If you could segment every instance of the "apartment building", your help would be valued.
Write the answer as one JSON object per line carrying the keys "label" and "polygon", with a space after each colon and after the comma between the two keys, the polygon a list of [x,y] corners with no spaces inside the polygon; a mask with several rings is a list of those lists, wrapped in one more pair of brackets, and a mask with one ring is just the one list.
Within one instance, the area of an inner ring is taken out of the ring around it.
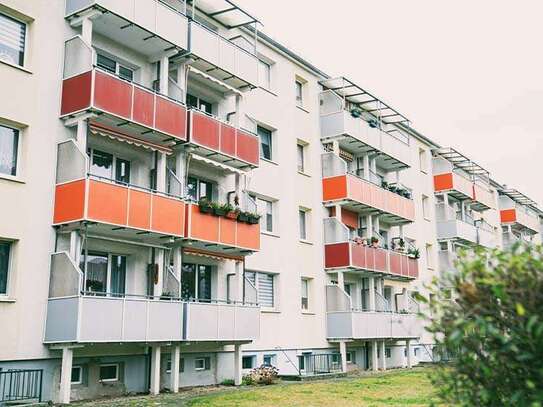
{"label": "apartment building", "polygon": [[263,364],[277,366],[281,375],[293,376],[406,367],[433,359],[431,338],[424,330],[412,292],[425,293],[425,284],[442,273],[454,271],[454,259],[459,248],[506,246],[515,240],[540,241],[542,213],[532,199],[491,179],[490,173],[451,147],[442,147],[416,131],[404,115],[347,77],[331,77],[262,32],[258,19],[228,0],[35,0],[0,0],[0,79],[4,93],[0,101],[0,209],[0,385],[0,399],[34,397],[61,402],[107,396],[213,384],[231,380],[240,385],[243,373]]}

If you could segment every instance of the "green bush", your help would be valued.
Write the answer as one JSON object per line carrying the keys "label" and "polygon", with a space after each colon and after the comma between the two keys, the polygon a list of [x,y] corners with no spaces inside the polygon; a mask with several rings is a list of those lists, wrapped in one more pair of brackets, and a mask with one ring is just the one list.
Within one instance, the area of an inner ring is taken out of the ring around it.
{"label": "green bush", "polygon": [[225,386],[233,386],[235,385],[235,381],[232,379],[227,379],[223,380],[220,384],[220,385]]}
{"label": "green bush", "polygon": [[437,370],[434,380],[440,389],[440,395],[444,402],[462,406],[543,406],[543,249],[539,246],[518,245],[507,251],[478,252],[474,254],[461,254],[457,267],[458,271],[433,282],[430,288],[429,315],[430,324],[428,330],[434,334],[437,346],[440,351],[453,355],[452,364]]}

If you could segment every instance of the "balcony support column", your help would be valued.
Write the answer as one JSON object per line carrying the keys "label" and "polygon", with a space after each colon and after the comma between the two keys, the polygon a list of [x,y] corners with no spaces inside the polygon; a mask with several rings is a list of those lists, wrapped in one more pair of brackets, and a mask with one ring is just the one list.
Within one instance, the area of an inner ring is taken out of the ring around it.
{"label": "balcony support column", "polygon": [[338,271],[337,274],[338,285],[342,291],[345,287],[344,282],[344,273],[342,271]]}
{"label": "balcony support column", "polygon": [[364,175],[364,179],[368,181],[370,181],[370,165],[369,154],[364,154],[363,157]]}
{"label": "balcony support column", "polygon": [[407,363],[407,367],[408,369],[412,368],[411,348],[411,340],[406,340],[406,345]]}
{"label": "balcony support column", "polygon": [[76,142],[81,150],[84,152],[88,151],[87,150],[87,142],[88,128],[88,124],[87,120],[83,119],[77,121],[76,140]]}
{"label": "balcony support column", "polygon": [[184,147],[180,147],[176,154],[175,161],[175,173],[177,178],[180,183],[180,188],[179,195],[184,196],[186,192],[187,156],[187,154]]}
{"label": "balcony support column", "polygon": [[385,341],[381,341],[380,344],[381,365],[381,370],[385,371],[386,369],[386,346]]}
{"label": "balcony support column", "polygon": [[235,294],[232,299],[233,300],[241,303],[245,303],[244,287],[244,283],[243,262],[239,261],[235,261]]}
{"label": "balcony support column", "polygon": [[235,386],[240,386],[242,383],[242,357],[241,344],[235,344],[234,347],[234,382]]}
{"label": "balcony support column", "polygon": [[159,88],[159,92],[164,95],[168,95],[169,68],[169,55],[167,54],[160,57],[160,73]]}
{"label": "balcony support column", "polygon": [[82,38],[87,45],[92,46],[92,45],[93,23],[91,17],[87,16],[82,19]]}
{"label": "balcony support column", "polygon": [[366,234],[367,234],[366,238],[370,240],[373,235],[373,219],[372,215],[367,215],[366,218]]}
{"label": "balcony support column", "polygon": [[73,348],[67,346],[62,348],[61,376],[60,379],[59,404],[70,404],[71,382],[71,375],[73,359]]}
{"label": "balcony support column", "polygon": [[375,277],[374,277],[368,277],[369,288],[368,286],[369,302],[369,310],[371,311],[375,311],[376,307],[375,300],[376,302],[375,287]]}
{"label": "balcony support column", "polygon": [[378,369],[378,341],[372,341],[371,348],[371,353],[372,351],[371,358],[371,366],[373,371],[377,371]]}
{"label": "balcony support column", "polygon": [[173,345],[171,353],[171,364],[170,377],[171,381],[170,386],[170,391],[174,393],[178,393],[179,389],[179,381],[180,359],[180,345]]}
{"label": "balcony support column", "polygon": [[155,283],[153,287],[153,297],[160,297],[163,293],[163,285],[164,263],[164,249],[156,249],[156,253],[155,262],[158,266],[158,275],[156,279],[155,278]]}
{"label": "balcony support column", "polygon": [[235,99],[235,113],[236,111],[235,118],[235,123],[236,127],[241,128],[243,124],[243,118],[245,115],[244,103],[242,95],[236,94]]}
{"label": "balcony support column", "polygon": [[[376,215],[374,220],[373,223],[374,230],[377,232],[379,232],[380,228],[380,220],[378,215]],[[381,245],[387,242],[380,242]]]}
{"label": "balcony support column", "polygon": [[166,172],[167,162],[166,153],[162,152],[157,152],[156,161],[156,187],[157,191],[162,192],[166,192]]}
{"label": "balcony support column", "polygon": [[160,391],[160,369],[161,361],[160,363],[161,355],[161,346],[153,345],[155,346],[151,346],[151,361],[150,384],[150,395],[158,395]]}
{"label": "balcony support column", "polygon": [[346,342],[344,341],[340,341],[339,344],[339,346],[341,361],[342,372],[345,373],[347,372],[347,357]]}

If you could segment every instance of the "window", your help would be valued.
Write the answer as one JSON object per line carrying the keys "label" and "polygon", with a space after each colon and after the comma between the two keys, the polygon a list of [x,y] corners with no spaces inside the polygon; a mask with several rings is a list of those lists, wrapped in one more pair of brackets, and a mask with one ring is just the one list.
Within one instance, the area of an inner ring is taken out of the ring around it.
{"label": "window", "polygon": [[0,60],[12,64],[20,66],[24,66],[25,47],[26,35],[26,24],[16,20],[3,14],[0,14]]}
{"label": "window", "polygon": [[303,106],[303,91],[304,85],[300,80],[296,80],[295,82],[296,102],[298,106]]}
{"label": "window", "polygon": [[421,148],[419,150],[419,163],[420,171],[424,172],[425,174],[428,170],[428,164],[427,155],[427,151]]}
{"label": "window", "polygon": [[309,280],[307,279],[302,279],[301,282],[301,306],[302,310],[308,310],[309,306]]}
{"label": "window", "polygon": [[249,281],[256,287],[257,291],[258,303],[263,307],[273,308],[275,304],[274,299],[274,274],[251,272],[246,272],[246,276]]}
{"label": "window", "polygon": [[355,351],[350,351],[346,352],[346,362],[349,363],[355,363],[356,360],[355,355]]}
{"label": "window", "polygon": [[263,358],[263,365],[266,366],[274,366],[275,364],[275,359],[276,355],[275,354],[272,354],[268,355],[264,355]]}
{"label": "window", "polygon": [[260,224],[261,230],[272,233],[274,230],[274,202],[266,199],[258,198],[253,195],[249,196],[255,201],[257,208],[257,212],[261,215],[260,220]]}
{"label": "window", "polygon": [[391,348],[385,348],[385,357],[387,358],[391,358]]}
{"label": "window", "polygon": [[195,359],[195,370],[210,370],[210,357],[202,357],[204,358],[199,358]]}
{"label": "window", "polygon": [[71,384],[82,384],[83,372],[82,370],[83,370],[81,366],[73,366],[71,372]]}
{"label": "window", "polygon": [[130,81],[133,81],[133,70],[125,66],[123,66],[113,59],[106,56],[102,54],[97,54],[97,66],[102,69],[106,71],[116,75],[123,79]]}
{"label": "window", "polygon": [[18,150],[19,148],[19,131],[11,128],[0,125],[0,174],[15,176],[17,175]]}
{"label": "window", "polygon": [[206,301],[211,300],[211,278],[212,270],[211,266],[185,263],[182,268],[181,281],[181,297],[186,300],[195,299]]}
{"label": "window", "polygon": [[297,159],[298,171],[304,173],[305,171],[305,145],[298,143],[297,146]]}
{"label": "window", "polygon": [[269,90],[271,87],[271,65],[265,61],[259,60],[258,71],[259,86],[261,87]]}
{"label": "window", "polygon": [[9,272],[10,264],[10,255],[12,243],[4,241],[0,241],[0,295],[7,295],[8,281]]}
{"label": "window", "polygon": [[257,134],[260,139],[260,157],[268,160],[272,160],[273,156],[272,151],[273,146],[272,145],[272,131],[260,126],[257,126]]}
{"label": "window", "polygon": [[114,381],[118,381],[119,379],[118,372],[119,374],[119,365],[117,364],[108,364],[106,365],[102,365],[100,366],[99,375],[99,381],[103,382]]}
{"label": "window", "polygon": [[207,181],[193,177],[188,177],[187,184],[187,195],[193,200],[197,201],[203,198],[209,200],[213,200],[214,184],[208,181]]}
{"label": "window", "polygon": [[212,114],[212,103],[196,96],[189,94],[187,94],[187,104],[188,106],[202,111],[209,114]]}
{"label": "window", "polygon": [[305,356],[303,355],[299,355],[298,358],[298,362],[300,372],[305,370]]}
{"label": "window", "polygon": [[429,218],[430,220],[429,196],[422,195],[422,205],[423,217],[428,220]]}
{"label": "window", "polygon": [[[84,251],[81,258],[81,263],[80,267],[85,273],[85,289],[87,292],[107,294],[114,296],[123,296],[125,293],[126,271],[126,256],[115,255],[111,254],[92,252],[88,252],[86,256]],[[85,267],[85,259],[86,261],[86,270]]]}
{"label": "window", "polygon": [[89,154],[91,157],[91,175],[98,177],[116,181],[125,184],[130,184],[130,161],[119,158],[109,153],[94,149],[90,149]]}
{"label": "window", "polygon": [[254,368],[254,364],[255,356],[243,356],[242,359],[242,369],[250,369]]}
{"label": "window", "polygon": [[433,248],[432,244],[426,244],[426,251],[427,267],[429,268],[433,268],[434,266],[433,252]]}
{"label": "window", "polygon": [[302,240],[307,240],[308,236],[307,231],[307,219],[308,215],[307,211],[303,209],[299,209],[299,238]]}

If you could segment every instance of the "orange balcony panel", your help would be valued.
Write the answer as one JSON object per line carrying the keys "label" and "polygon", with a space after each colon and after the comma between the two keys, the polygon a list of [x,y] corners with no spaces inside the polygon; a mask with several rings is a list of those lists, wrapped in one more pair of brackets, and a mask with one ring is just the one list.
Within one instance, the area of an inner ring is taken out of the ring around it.
{"label": "orange balcony panel", "polygon": [[190,214],[190,220],[188,236],[197,240],[201,240],[209,242],[219,242],[219,218],[210,214],[200,212],[199,207],[196,205],[189,206]]}
{"label": "orange balcony panel", "polygon": [[259,163],[260,151],[259,140],[257,136],[248,133],[241,130],[237,130],[236,156],[240,159],[253,165],[257,167]]}
{"label": "orange balcony panel", "polygon": [[203,114],[192,114],[191,125],[192,126],[191,133],[191,141],[198,144],[202,145],[214,150],[218,150],[220,142],[220,122],[210,117]]}
{"label": "orange balcony panel", "polygon": [[448,173],[444,174],[434,175],[434,188],[436,192],[447,190],[449,190],[453,188],[453,174],[451,173]]}
{"label": "orange balcony panel", "polygon": [[134,107],[133,120],[139,123],[148,127],[154,127],[154,94],[145,90],[138,88],[134,88]]}
{"label": "orange balcony panel", "polygon": [[345,175],[331,177],[322,179],[323,187],[323,201],[329,201],[343,199],[347,197],[347,184]]}
{"label": "orange balcony panel", "polygon": [[223,218],[220,221],[221,225],[220,226],[220,242],[226,245],[235,246],[236,242],[236,230],[237,232],[236,224],[236,220]]}
{"label": "orange balcony panel", "polygon": [[152,195],[141,191],[131,190],[130,192],[129,207],[128,226],[140,229],[150,229],[151,225],[151,201]]}
{"label": "orange balcony panel", "polygon": [[184,203],[181,203],[178,199],[166,197],[165,196],[153,195],[152,202],[151,229],[155,231],[170,235],[182,236],[185,223],[185,212]]}
{"label": "orange balcony panel", "polygon": [[259,250],[260,246],[260,229],[259,225],[248,224],[240,222],[237,222],[237,246],[243,248],[251,250]]}
{"label": "orange balcony panel", "polygon": [[85,202],[85,180],[79,180],[56,186],[55,195],[54,224],[58,224],[63,223],[81,220],[84,218]]}
{"label": "orange balcony panel", "polygon": [[94,95],[94,104],[98,109],[103,110],[125,119],[131,119],[132,111],[133,84],[120,80],[110,75],[97,71],[95,74]]}
{"label": "orange balcony panel", "polygon": [[500,215],[501,223],[513,223],[517,221],[516,210],[517,209],[506,209],[500,211]]}
{"label": "orange balcony panel", "polygon": [[356,229],[359,227],[358,219],[358,215],[356,212],[350,211],[346,209],[342,209],[341,212],[342,223],[351,228]]}
{"label": "orange balcony panel", "polygon": [[220,151],[228,155],[232,156],[236,156],[236,129],[233,127],[225,124],[221,124],[220,139]]}
{"label": "orange balcony panel", "polygon": [[117,225],[126,225],[128,217],[128,188],[100,181],[90,180],[89,183],[88,209],[88,218],[102,222]]}
{"label": "orange balcony panel", "polygon": [[90,71],[74,77],[63,80],[62,91],[61,115],[63,115],[88,109],[91,105],[92,72]]}
{"label": "orange balcony panel", "polygon": [[156,95],[155,100],[156,105],[155,112],[155,127],[160,131],[173,136],[178,139],[186,140],[186,109],[182,106],[160,96]]}

